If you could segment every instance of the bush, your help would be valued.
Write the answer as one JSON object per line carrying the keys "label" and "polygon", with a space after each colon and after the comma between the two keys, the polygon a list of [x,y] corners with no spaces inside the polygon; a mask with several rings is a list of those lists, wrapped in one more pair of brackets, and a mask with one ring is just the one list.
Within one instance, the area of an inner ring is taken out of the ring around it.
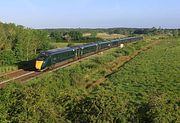
{"label": "bush", "polygon": [[131,54],[135,51],[135,48],[131,46],[128,46],[119,51],[123,56],[127,56]]}
{"label": "bush", "polygon": [[179,118],[180,114],[180,101],[178,97],[178,96],[169,97],[167,94],[159,94],[151,96],[147,105],[147,107],[150,109],[146,112],[148,119],[152,122],[158,123],[165,122],[176,122],[180,121],[180,116]]}
{"label": "bush", "polygon": [[14,52],[11,50],[4,50],[0,52],[0,65],[11,65],[15,63],[16,63],[16,58]]}
{"label": "bush", "polygon": [[112,55],[105,55],[107,56],[97,57],[93,58],[92,61],[98,64],[105,64],[114,60],[116,58]]}
{"label": "bush", "polygon": [[148,43],[144,41],[142,42],[137,42],[133,44],[133,46],[136,50],[140,50],[144,45],[144,44]]}
{"label": "bush", "polygon": [[87,122],[87,123],[94,122],[120,122],[127,121],[127,119],[126,119],[128,114],[126,114],[128,109],[127,110],[126,106],[128,99],[126,101],[122,98],[127,98],[127,95],[122,93],[120,97],[119,96],[120,93],[110,90],[103,88],[98,88],[94,90],[89,94],[86,94],[86,92],[81,91],[81,94],[75,93],[77,94],[72,93],[72,91],[68,92],[67,91],[65,95],[64,92],[60,97],[56,99],[56,103],[57,105],[62,104],[63,108],[64,106],[66,110],[65,109],[66,118],[72,122],[78,123],[82,123]]}
{"label": "bush", "polygon": [[[57,114],[56,110],[57,111],[54,107],[51,99],[48,95],[48,91],[49,91],[46,87],[40,84],[32,84],[31,86],[27,87],[17,86],[13,86],[6,88],[6,91],[0,91],[1,94],[4,94],[2,95],[0,95],[0,122],[20,122],[18,123],[28,122],[32,123],[37,122],[64,122],[64,118],[56,115]],[[59,114],[61,111],[62,110],[58,110]]]}

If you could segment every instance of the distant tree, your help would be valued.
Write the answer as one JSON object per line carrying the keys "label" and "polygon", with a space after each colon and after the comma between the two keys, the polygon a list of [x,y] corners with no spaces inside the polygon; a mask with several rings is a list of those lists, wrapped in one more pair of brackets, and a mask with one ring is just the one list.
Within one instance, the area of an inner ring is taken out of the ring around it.
{"label": "distant tree", "polygon": [[136,29],[134,32],[134,34],[144,34],[144,30],[142,29]]}
{"label": "distant tree", "polygon": [[72,31],[68,32],[68,33],[72,40],[78,40],[82,39],[83,35],[81,32],[77,31]]}
{"label": "distant tree", "polygon": [[49,36],[51,36],[49,37],[56,41],[60,41],[63,40],[63,33],[58,31],[54,31],[52,32],[51,32]]}
{"label": "distant tree", "polygon": [[67,41],[68,42],[72,41],[71,40],[71,35],[70,37],[69,32],[68,34],[67,32],[63,34],[63,39]]}
{"label": "distant tree", "polygon": [[121,34],[123,32],[119,29],[115,29],[114,31],[113,29],[113,34]]}
{"label": "distant tree", "polygon": [[172,33],[174,37],[178,37],[179,33],[177,29],[174,29],[172,32]]}

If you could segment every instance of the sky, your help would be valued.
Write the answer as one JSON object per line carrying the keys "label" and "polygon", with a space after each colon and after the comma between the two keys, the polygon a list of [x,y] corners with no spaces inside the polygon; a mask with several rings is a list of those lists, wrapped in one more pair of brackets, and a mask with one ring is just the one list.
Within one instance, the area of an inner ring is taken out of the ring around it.
{"label": "sky", "polygon": [[122,27],[126,27],[149,28],[153,27],[170,28],[180,28],[180,0],[0,0],[0,21],[6,23],[13,23],[24,26],[32,28],[103,28]]}

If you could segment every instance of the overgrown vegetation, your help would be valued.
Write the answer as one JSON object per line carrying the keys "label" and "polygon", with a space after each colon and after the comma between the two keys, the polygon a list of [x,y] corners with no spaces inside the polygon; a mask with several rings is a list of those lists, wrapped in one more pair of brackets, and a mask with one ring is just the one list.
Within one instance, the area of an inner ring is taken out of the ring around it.
{"label": "overgrown vegetation", "polygon": [[95,56],[82,62],[49,74],[44,75],[36,80],[33,80],[26,84],[22,85],[10,85],[0,91],[0,122],[65,122],[63,123],[70,122],[80,123],[89,122],[154,122],[158,123],[165,122],[180,122],[179,116],[180,114],[179,106],[180,102],[179,77],[179,65],[180,39],[157,39],[162,41],[160,44],[147,51],[143,52],[131,61],[127,63],[116,72],[108,76],[108,79],[99,86],[96,86],[92,88],[86,89],[85,86],[88,82],[99,79],[108,73],[108,65],[111,66],[112,61],[114,61],[120,56],[127,56],[147,45],[150,41],[132,44],[123,49],[116,48],[104,53],[103,55]]}
{"label": "overgrown vegetation", "polygon": [[180,39],[168,39],[161,42],[161,45],[157,46],[150,50],[142,53],[119,70],[119,72],[115,73],[109,77],[109,81],[106,83],[110,83],[118,89],[125,93],[130,95],[138,106],[137,105],[139,115],[144,115],[141,120],[145,120],[147,122],[180,122],[180,104],[179,106],[180,100],[180,89],[179,91],[180,85],[179,86],[180,78],[180,73],[179,68],[180,64],[179,59],[180,59],[180,55],[178,55],[180,51]]}
{"label": "overgrown vegetation", "polygon": [[[180,78],[180,67],[179,56],[180,48],[179,30],[161,29],[152,28],[150,29],[128,29],[124,28],[108,29],[70,29],[48,30],[34,30],[12,24],[4,24],[0,23],[0,66],[1,64],[0,71],[10,71],[18,68],[16,67],[17,62],[26,63],[28,62],[24,62],[32,59],[42,50],[50,49],[50,43],[54,43],[53,47],[63,47],[61,46],[57,46],[59,42],[63,41],[65,46],[70,45],[68,46],[74,45],[74,42],[82,42],[88,37],[83,37],[83,33],[90,33],[91,34],[86,41],[88,42],[97,41],[96,33],[121,34],[128,36],[143,34],[146,40],[142,42],[126,45],[126,47],[122,49],[119,48],[111,49],[107,52],[101,53],[81,62],[55,72],[46,74],[35,80],[32,80],[25,84],[11,84],[0,90],[0,122],[52,122],[63,123],[106,122],[114,123],[125,122],[130,122],[134,123],[145,122],[149,123],[153,122],[158,123],[167,122],[176,123],[180,122],[180,84],[179,86]],[[118,66],[120,62],[116,59],[129,57],[136,51],[141,49],[153,41],[160,41],[160,44],[146,51],[142,52],[132,60],[121,67],[113,71],[113,66]],[[86,88],[88,85],[104,78],[106,75],[106,79],[97,85],[90,88]]]}
{"label": "overgrown vegetation", "polygon": [[0,23],[0,66],[6,67],[5,66],[10,67],[8,66],[16,65],[16,66],[20,64],[22,65],[21,61],[28,61],[34,59],[35,57],[40,51],[49,49],[50,47],[49,43],[50,45],[49,39],[44,31],[40,31],[26,28],[22,26],[17,26],[14,24],[6,24]]}

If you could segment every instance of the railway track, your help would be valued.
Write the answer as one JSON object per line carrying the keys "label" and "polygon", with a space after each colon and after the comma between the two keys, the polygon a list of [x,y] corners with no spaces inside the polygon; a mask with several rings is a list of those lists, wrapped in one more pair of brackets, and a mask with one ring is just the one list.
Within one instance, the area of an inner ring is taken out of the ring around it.
{"label": "railway track", "polygon": [[1,74],[0,73],[0,77],[8,76],[9,75],[19,71],[22,71],[22,69],[20,69],[18,70],[9,72]]}

